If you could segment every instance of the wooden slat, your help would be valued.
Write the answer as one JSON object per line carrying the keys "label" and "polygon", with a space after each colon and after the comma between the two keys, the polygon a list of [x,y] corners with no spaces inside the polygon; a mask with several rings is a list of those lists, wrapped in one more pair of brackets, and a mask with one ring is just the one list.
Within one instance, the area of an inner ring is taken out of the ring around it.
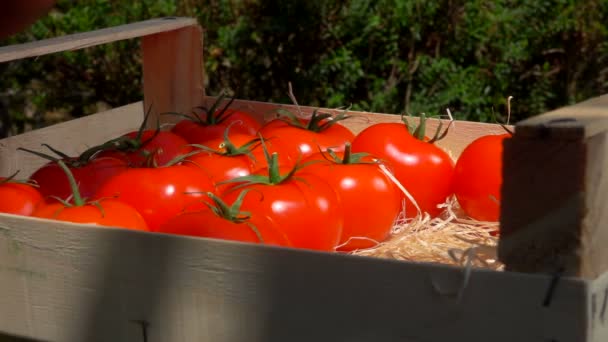
{"label": "wooden slat", "polygon": [[175,122],[182,119],[176,116],[168,115],[161,116],[160,113],[171,112],[190,113],[194,107],[201,105],[204,95],[203,76],[203,50],[202,31],[199,26],[189,26],[180,29],[148,36],[142,38],[144,98],[144,107],[151,110],[151,115],[148,123],[150,128],[155,127],[157,123],[156,118],[160,119],[160,123]]}
{"label": "wooden slat", "polygon": [[501,210],[501,237],[499,245],[499,257],[509,270],[528,272],[563,272],[568,275],[592,279],[608,271],[608,254],[605,247],[608,243],[608,138],[608,97],[604,96],[578,105],[535,117],[517,124],[514,137],[504,142],[504,165]]}
{"label": "wooden slat", "polygon": [[[80,153],[88,146],[106,141],[119,135],[138,128],[143,117],[143,104],[139,102],[105,112],[88,116],[8,138],[0,141],[0,175],[6,175],[21,169],[20,176],[25,177],[29,175],[46,161],[42,159],[23,152],[17,152],[16,147],[23,147],[40,150],[42,143],[46,143],[71,155]],[[479,136],[486,134],[503,133],[502,127],[496,125],[461,121],[457,121],[449,134],[437,144],[443,147],[456,159],[466,145]],[[343,122],[345,126],[357,133],[369,125],[380,122],[399,122],[399,116],[386,114],[359,112],[353,112],[354,117]],[[234,104],[235,108],[245,108],[262,120],[265,114],[274,111],[278,108],[291,107],[283,105],[241,100],[236,100]],[[431,129],[437,126],[437,120],[430,120],[428,125]],[[312,108],[304,106],[303,111],[310,113]],[[206,102],[213,101],[209,97]]]}
{"label": "wooden slat", "polygon": [[47,162],[46,160],[22,151],[17,151],[18,146],[40,151],[48,151],[41,146],[42,142],[48,144],[60,150],[69,155],[77,155],[88,147],[105,142],[110,139],[121,135],[139,127],[143,119],[143,104],[139,102],[93,115],[83,117],[4,139],[0,140],[0,176],[10,175],[20,169],[19,178],[27,177],[40,166]]}
{"label": "wooden slat", "polygon": [[517,124],[519,135],[532,137],[540,135],[553,134],[557,135],[564,139],[571,137],[575,139],[582,134],[588,137],[604,131],[608,130],[608,111],[608,95],[604,95],[595,97],[574,105],[564,107],[536,116],[530,118]]}
{"label": "wooden slat", "polygon": [[460,301],[456,295],[463,282],[463,271],[452,267],[266,247],[215,240],[183,237],[101,228],[0,215],[0,305],[3,309],[0,331],[54,341],[143,341],[137,320],[148,322],[147,341],[281,342],[288,341],[431,342],[456,341],[531,342],[544,341],[583,342],[589,332],[587,324],[587,282],[563,278],[547,300],[552,281],[550,277],[473,269]]}
{"label": "wooden slat", "polygon": [[77,33],[59,37],[16,45],[12,45],[0,47],[0,62],[4,62],[19,59],[49,54],[64,51],[76,50],[121,40],[136,38],[179,29],[185,27],[197,25],[197,20],[190,18],[167,17],[139,22],[131,24],[117,26],[83,33]]}

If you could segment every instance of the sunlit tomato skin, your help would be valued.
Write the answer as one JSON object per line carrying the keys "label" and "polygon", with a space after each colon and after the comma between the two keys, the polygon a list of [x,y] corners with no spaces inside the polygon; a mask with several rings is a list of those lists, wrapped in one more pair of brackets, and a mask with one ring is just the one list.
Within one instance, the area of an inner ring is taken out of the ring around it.
{"label": "sunlit tomato skin", "polygon": [[[258,215],[252,217],[245,223],[237,223],[221,217],[208,208],[199,211],[189,212],[185,212],[172,218],[162,225],[160,227],[157,232],[163,233],[228,240],[251,243],[261,243],[269,245],[286,246],[287,248],[290,244],[284,233],[267,217]],[[261,235],[263,242],[259,240],[257,235],[249,224],[254,226]]]}
{"label": "sunlit tomato skin", "polygon": [[388,238],[393,227],[394,223],[401,211],[401,192],[377,164],[339,164],[322,159],[321,154],[311,156],[308,160],[315,160],[319,161],[304,168],[301,173],[310,173],[322,177],[336,190],[345,213],[343,231],[338,251],[350,251],[372,247]]}
{"label": "sunlit tomato skin", "polygon": [[454,187],[454,192],[459,204],[465,213],[472,218],[481,221],[497,222],[499,220],[502,178],[502,167],[503,141],[511,136],[508,134],[501,134],[499,135],[487,135],[476,139],[465,148],[459,157],[455,166]]}
{"label": "sunlit tomato skin", "polygon": [[32,214],[33,217],[43,218],[85,224],[91,224],[110,227],[123,228],[142,231],[148,231],[147,224],[141,215],[132,207],[117,200],[107,199],[99,202],[99,206],[104,210],[102,211],[97,205],[91,204],[86,204],[82,206],[65,207],[62,203],[57,202],[39,206]]}
{"label": "sunlit tomato skin", "polygon": [[201,169],[179,165],[154,168],[132,168],[110,179],[100,188],[95,197],[97,198],[114,197],[136,209],[143,217],[151,231],[155,231],[162,224],[185,209],[195,210],[206,205],[201,201],[210,201],[203,193],[215,191],[215,187],[208,174]]}
{"label": "sunlit tomato skin", "polygon": [[[230,131],[229,135],[237,134],[255,135],[257,131],[261,128],[261,124],[256,120],[252,114],[242,111],[229,109],[224,120],[218,123],[203,123],[187,119],[179,122],[172,128],[172,132],[183,137],[189,144],[204,144],[210,140],[222,138],[227,127],[230,126]],[[206,114],[202,112],[199,116],[203,122],[207,122]]]}
{"label": "sunlit tomato skin", "polygon": [[[405,125],[401,123],[380,123],[368,127],[359,133],[352,143],[352,152],[366,152],[376,156],[387,164],[397,179],[414,199],[423,213],[428,213],[431,217],[435,217],[441,213],[443,209],[437,206],[446,202],[453,193],[454,162],[446,152],[437,146],[427,142],[416,139],[409,133]],[[402,198],[406,203],[406,217],[414,217],[418,215],[417,210],[406,196],[402,194]]]}
{"label": "sunlit tomato skin", "polygon": [[[278,162],[281,167],[289,167],[294,165],[296,161],[295,157],[288,148],[286,143],[282,140],[278,138],[273,138],[269,139],[265,139],[264,144],[269,154],[276,153],[278,154]],[[250,158],[253,162],[252,171],[263,169],[268,167],[268,163],[265,157],[262,142],[258,142],[251,145]],[[239,133],[230,135],[230,140],[232,144],[239,148],[259,137],[246,134],[237,134]],[[204,145],[220,152],[225,152],[225,143],[223,138],[219,139],[213,139],[206,142]]]}
{"label": "sunlit tomato skin", "polygon": [[[343,228],[344,212],[339,202],[337,194],[329,184],[319,177],[312,175],[303,175],[275,185],[256,184],[248,185],[242,188],[250,190],[245,198],[241,207],[243,211],[249,212],[253,215],[264,215],[271,219],[285,234],[294,248],[328,251],[334,251],[340,241]],[[222,193],[222,198],[227,202],[234,202],[240,191],[231,189]],[[260,174],[264,174],[263,170]]]}
{"label": "sunlit tomato skin", "polygon": [[293,155],[299,156],[303,159],[311,155],[320,151],[326,151],[329,147],[335,151],[343,151],[345,144],[351,142],[355,136],[349,129],[342,125],[338,124],[333,125],[320,132],[316,132],[284,123],[282,120],[276,119],[269,122],[262,127],[259,132],[265,139],[277,138],[281,140],[283,146]]}
{"label": "sunlit tomato skin", "polygon": [[[141,141],[146,143],[140,148],[133,151],[124,151],[108,150],[98,153],[97,156],[110,156],[125,160],[132,167],[142,167],[147,161],[146,153],[154,153],[154,163],[159,166],[164,166],[170,161],[179,156],[190,152],[192,148],[184,138],[174,133],[166,131],[155,132],[155,130],[147,130],[142,133]],[[136,131],[124,135],[127,137],[133,139],[137,138],[138,132]]]}
{"label": "sunlit tomato skin", "polygon": [[[81,195],[86,198],[91,198],[97,191],[99,187],[112,177],[125,171],[128,169],[128,164],[123,160],[111,157],[101,157],[93,159],[84,165],[77,167],[68,166],[70,170],[73,174],[79,187]],[[57,197],[63,200],[70,198],[72,193],[66,174],[59,166],[56,162],[49,162],[37,170],[30,176],[30,180],[35,182],[39,186],[38,190],[47,201],[56,201],[51,196]]]}
{"label": "sunlit tomato skin", "polygon": [[37,189],[31,185],[7,181],[2,177],[0,177],[0,212],[4,213],[27,216],[31,215],[38,204],[43,201],[43,197]]}
{"label": "sunlit tomato skin", "polygon": [[250,175],[253,171],[254,167],[254,163],[247,155],[230,156],[226,156],[214,153],[203,151],[187,158],[186,159],[183,165],[190,167],[203,169],[209,176],[214,184],[216,184],[217,191],[221,191],[230,185],[227,184],[219,184],[219,183],[239,177]]}

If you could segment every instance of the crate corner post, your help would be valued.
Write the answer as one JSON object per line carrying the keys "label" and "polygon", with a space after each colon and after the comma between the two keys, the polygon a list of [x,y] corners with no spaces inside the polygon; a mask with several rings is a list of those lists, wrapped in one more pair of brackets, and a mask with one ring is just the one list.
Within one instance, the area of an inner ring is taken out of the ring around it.
{"label": "crate corner post", "polygon": [[[167,115],[161,115],[161,113],[174,112],[188,114],[196,107],[201,105],[205,95],[204,86],[203,47],[203,40],[202,27],[196,24],[169,31],[141,37],[141,45],[143,72],[144,112],[150,111],[150,118],[158,118],[160,123],[175,123],[180,119]],[[155,128],[157,120],[148,120],[148,128]],[[170,16],[165,20],[173,20]]]}
{"label": "crate corner post", "polygon": [[504,155],[501,224],[501,238],[499,242],[499,257],[509,271],[554,274],[577,277],[592,281],[608,271],[608,250],[604,247],[608,241],[608,172],[608,120],[608,94],[570,107],[566,107],[525,120],[516,125],[516,133],[504,145]]}

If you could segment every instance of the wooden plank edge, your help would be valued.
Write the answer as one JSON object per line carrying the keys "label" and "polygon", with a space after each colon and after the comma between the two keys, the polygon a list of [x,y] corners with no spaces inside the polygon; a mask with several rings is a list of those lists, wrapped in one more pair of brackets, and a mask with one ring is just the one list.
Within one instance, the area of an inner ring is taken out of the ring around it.
{"label": "wooden plank edge", "polygon": [[165,17],[128,24],[105,28],[87,32],[75,33],[43,40],[14,45],[0,47],[0,62],[5,62],[13,60],[39,56],[65,51],[73,51],[107,43],[150,35],[175,30],[189,26],[193,26],[197,25],[197,20],[193,18],[177,17]]}
{"label": "wooden plank edge", "polygon": [[543,139],[548,138],[558,138],[564,140],[576,140],[585,137],[590,137],[608,130],[608,94],[594,97],[576,104],[559,108],[521,121],[516,124],[517,135],[522,137]]}
{"label": "wooden plank edge", "polygon": [[[0,241],[20,247],[20,252],[0,261],[23,271],[23,281],[1,293],[36,298],[29,309],[45,313],[48,322],[29,322],[30,328],[14,328],[5,332],[41,338],[57,337],[39,334],[45,329],[58,324],[52,331],[86,340],[95,334],[123,342],[128,319],[145,319],[152,322],[156,341],[178,336],[175,329],[185,330],[182,339],[195,341],[197,334],[218,336],[223,327],[212,326],[209,331],[195,331],[191,325],[211,318],[202,316],[182,321],[173,310],[193,310],[195,296],[218,297],[219,306],[199,309],[223,311],[213,314],[224,320],[232,310],[244,310],[232,325],[243,323],[251,328],[255,317],[255,323],[275,323],[277,319],[292,326],[281,329],[275,325],[264,341],[281,341],[276,337],[295,327],[290,318],[308,315],[308,320],[320,323],[320,318],[310,309],[326,301],[330,301],[329,312],[346,314],[352,310],[379,313],[371,320],[364,315],[355,315],[361,324],[377,333],[390,335],[386,328],[416,340],[441,334],[429,331],[428,324],[470,337],[492,335],[498,341],[507,341],[497,327],[515,322],[525,323],[532,333],[516,325],[507,335],[531,342],[537,337],[557,338],[561,341],[579,341],[586,332],[587,282],[563,277],[555,287],[553,277],[473,269],[461,298],[458,293],[463,284],[463,270],[450,266],[290,249],[235,242],[112,229],[59,222],[49,225],[48,220],[27,218],[13,215],[0,215]],[[58,263],[71,273],[66,279],[40,262]],[[346,332],[341,324],[333,325],[328,320],[333,338]],[[473,327],[490,322],[493,330],[477,333]],[[511,311],[517,308],[534,310],[537,316],[522,319],[527,313]],[[111,305],[91,306],[96,303],[116,303],[123,298],[119,310]],[[361,279],[357,270],[371,272],[374,276]],[[125,318],[120,328],[109,315]],[[305,311],[293,310],[292,303],[308,306]],[[115,266],[99,261],[92,256],[109,258]],[[361,341],[375,341],[379,337],[359,336]],[[308,293],[290,292],[303,286],[309,289]],[[6,268],[0,270],[0,277],[9,277]],[[524,292],[510,300],[507,293]],[[92,308],[98,311],[83,316],[83,311]],[[41,296],[45,291],[55,293],[52,298]],[[57,311],[63,312],[67,322],[57,316]],[[33,315],[23,308],[16,308],[25,315]],[[330,292],[327,297],[318,294],[323,289]],[[25,278],[25,273],[40,276]],[[296,342],[305,337],[294,335]],[[128,325],[130,332],[138,327]],[[354,299],[358,305],[348,306]],[[314,336],[322,331],[308,332]],[[145,279],[157,279],[149,284]],[[321,316],[330,314],[316,312]]]}

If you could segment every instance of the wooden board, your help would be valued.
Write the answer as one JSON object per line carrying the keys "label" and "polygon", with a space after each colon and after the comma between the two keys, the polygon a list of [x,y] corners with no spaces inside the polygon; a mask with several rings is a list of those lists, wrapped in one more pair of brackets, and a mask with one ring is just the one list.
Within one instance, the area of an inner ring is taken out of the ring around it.
{"label": "wooden board", "polygon": [[69,155],[77,155],[87,148],[104,142],[112,138],[119,136],[139,127],[143,119],[143,110],[142,103],[138,102],[111,110],[80,118],[0,140],[0,175],[10,175],[19,170],[19,178],[27,177],[40,166],[47,162],[46,160],[26,152],[17,151],[18,146],[34,150],[48,152],[41,144],[46,143],[60,150]]}
{"label": "wooden board", "polygon": [[165,18],[153,19],[145,21],[87,32],[74,34],[16,45],[0,47],[0,62],[4,62],[14,60],[38,56],[65,51],[76,50],[117,41],[151,35],[164,32],[180,29],[185,27],[197,25],[197,21],[192,18],[186,18],[169,17]]}
{"label": "wooden board", "polygon": [[573,107],[538,116],[517,124],[515,136],[505,142],[502,198],[501,227],[502,235],[499,245],[499,256],[509,270],[525,272],[562,272],[567,275],[593,279],[608,271],[608,253],[605,247],[608,243],[608,143],[608,97],[603,96]]}
{"label": "wooden board", "polygon": [[147,341],[281,342],[286,341],[383,341],[436,342],[449,340],[462,341],[558,341],[563,342],[586,341],[587,327],[588,283],[579,280],[562,279],[552,291],[552,277],[479,270],[473,270],[460,301],[456,295],[464,282],[462,270],[452,267],[294,250],[220,241],[100,228],[0,215],[0,305],[1,309],[0,331],[54,341],[143,341],[139,320],[147,323]]}
{"label": "wooden board", "polygon": [[145,110],[151,110],[151,118],[148,122],[148,128],[155,128],[157,123],[156,117],[163,122],[176,122],[182,118],[173,115],[161,117],[161,113],[172,112],[190,113],[195,107],[200,106],[205,93],[203,85],[203,52],[202,29],[198,26],[189,26],[180,29],[148,36],[142,38],[144,101]]}
{"label": "wooden board", "polygon": [[[90,146],[104,142],[127,132],[138,128],[144,115],[144,106],[139,102],[100,113],[73,120],[31,132],[11,137],[0,141],[0,175],[11,174],[17,170],[21,170],[20,177],[26,177],[47,161],[27,153],[15,151],[19,147],[23,147],[36,150],[42,150],[41,144],[46,143],[70,155],[74,155],[80,153]],[[456,159],[466,145],[474,139],[485,134],[503,133],[502,128],[496,125],[462,121],[457,121],[445,139],[440,141],[438,145],[446,149]],[[374,123],[383,122],[399,122],[401,118],[397,115],[361,112],[352,112],[353,118],[345,120],[343,124],[355,133],[360,132],[363,128]],[[246,108],[262,119],[266,113],[275,111],[279,108],[292,108],[286,105],[240,100],[236,100],[234,104],[235,108]],[[429,120],[428,127],[433,130],[438,124],[438,120]],[[309,107],[303,107],[303,111],[310,113],[313,109]],[[206,103],[214,99],[206,97],[204,101]],[[170,129],[170,123],[166,123],[165,129]],[[325,108],[323,110],[331,111],[331,109]]]}

